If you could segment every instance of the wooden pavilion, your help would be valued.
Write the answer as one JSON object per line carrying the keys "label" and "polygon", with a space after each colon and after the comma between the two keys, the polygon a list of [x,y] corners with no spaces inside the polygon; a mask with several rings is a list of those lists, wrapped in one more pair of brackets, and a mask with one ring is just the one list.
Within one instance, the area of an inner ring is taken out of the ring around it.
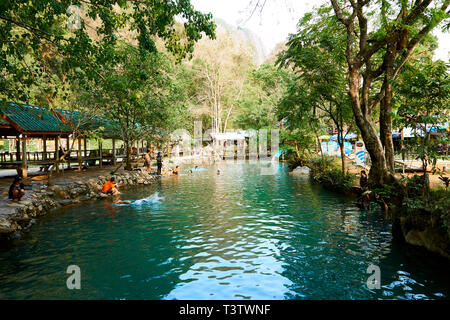
{"label": "wooden pavilion", "polygon": [[[66,150],[70,150],[63,160],[70,168],[70,163],[76,163],[80,169],[83,163],[90,166],[97,165],[102,166],[104,162],[115,165],[118,161],[126,157],[124,148],[116,148],[116,142],[121,139],[116,133],[119,129],[113,127],[107,120],[101,117],[89,117],[80,112],[61,109],[48,110],[46,108],[11,102],[0,105],[0,139],[14,140],[14,151],[0,152],[0,169],[16,169],[23,177],[27,177],[27,169],[30,165],[48,168],[56,163],[57,157],[61,156],[59,149],[63,144],[65,138]],[[102,140],[99,140],[99,148],[95,150],[87,150],[88,133],[100,127],[104,128],[101,132],[102,139],[112,139],[112,149],[103,149]],[[35,151],[27,151],[27,143],[32,139],[41,139],[43,150]],[[143,139],[137,145],[135,157],[141,156],[145,151]],[[49,152],[47,143],[50,139],[54,141],[54,149]],[[79,140],[73,144],[74,148],[70,148],[70,141],[73,137]],[[74,128],[81,134],[74,137]],[[55,171],[59,172],[58,164]]]}
{"label": "wooden pavilion", "polygon": [[[22,172],[23,177],[27,177],[27,168],[29,164],[44,166],[53,164],[56,159],[61,137],[68,137],[71,133],[70,127],[63,123],[51,112],[44,108],[10,102],[3,105],[0,110],[1,119],[0,132],[1,139],[14,139],[16,148],[15,152],[4,152],[0,153],[0,168],[14,168]],[[43,150],[31,152],[27,151],[27,140],[34,138],[43,139]],[[52,139],[55,141],[55,151],[47,151],[47,140]]]}

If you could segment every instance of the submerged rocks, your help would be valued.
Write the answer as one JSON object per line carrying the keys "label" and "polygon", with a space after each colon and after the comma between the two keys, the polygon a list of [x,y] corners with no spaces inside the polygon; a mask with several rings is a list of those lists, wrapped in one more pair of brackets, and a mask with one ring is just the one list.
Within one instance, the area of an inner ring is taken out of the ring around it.
{"label": "submerged rocks", "polygon": [[291,173],[291,174],[298,175],[309,175],[311,170],[310,169],[309,167],[305,166],[298,166],[298,167],[294,169]]}

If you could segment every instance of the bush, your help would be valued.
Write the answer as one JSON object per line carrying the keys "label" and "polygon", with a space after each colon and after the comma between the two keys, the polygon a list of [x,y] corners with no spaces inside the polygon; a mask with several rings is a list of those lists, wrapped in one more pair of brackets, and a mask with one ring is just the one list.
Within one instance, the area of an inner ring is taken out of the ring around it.
{"label": "bush", "polygon": [[438,214],[442,218],[444,226],[448,228],[449,235],[450,237],[450,191],[447,190],[441,187],[431,190],[429,197],[429,206],[431,210],[434,214]]}
{"label": "bush", "polygon": [[356,175],[347,172],[347,173],[343,174],[341,169],[335,168],[326,168],[313,174],[313,178],[320,183],[329,188],[341,190],[346,192],[351,190],[353,186]]}

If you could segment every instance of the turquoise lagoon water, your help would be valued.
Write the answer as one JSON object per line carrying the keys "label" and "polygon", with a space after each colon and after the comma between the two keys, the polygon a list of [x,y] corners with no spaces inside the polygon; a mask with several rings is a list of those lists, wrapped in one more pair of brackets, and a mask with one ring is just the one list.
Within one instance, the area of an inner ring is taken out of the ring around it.
{"label": "turquoise lagoon water", "polygon": [[[449,265],[437,258],[419,254],[392,240],[390,226],[378,212],[366,214],[355,207],[353,200],[325,190],[311,182],[308,178],[290,176],[284,165],[279,165],[275,175],[261,175],[262,164],[228,162],[180,177],[164,177],[150,186],[123,189],[122,198],[132,200],[147,199],[136,204],[124,206],[112,205],[108,199],[65,208],[40,219],[27,234],[0,249],[0,299],[447,299],[450,295]],[[81,290],[69,290],[66,286],[68,265],[78,265],[81,270]],[[366,272],[370,263],[379,266],[381,273],[381,289],[368,290],[366,281],[369,276]],[[223,173],[219,176],[215,175],[217,167]]]}

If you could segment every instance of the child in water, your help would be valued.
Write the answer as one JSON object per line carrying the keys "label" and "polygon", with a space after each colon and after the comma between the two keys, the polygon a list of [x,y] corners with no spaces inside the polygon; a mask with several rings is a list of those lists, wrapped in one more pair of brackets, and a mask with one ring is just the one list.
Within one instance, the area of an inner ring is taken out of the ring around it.
{"label": "child in water", "polygon": [[178,175],[180,170],[178,164],[175,169],[173,171],[173,175]]}
{"label": "child in water", "polygon": [[123,202],[120,198],[120,192],[116,189],[114,189],[113,192],[113,203],[116,204],[131,204],[132,202],[128,200],[125,200]]}
{"label": "child in water", "polygon": [[219,174],[221,173],[219,169],[217,171],[217,175],[221,175]]}

